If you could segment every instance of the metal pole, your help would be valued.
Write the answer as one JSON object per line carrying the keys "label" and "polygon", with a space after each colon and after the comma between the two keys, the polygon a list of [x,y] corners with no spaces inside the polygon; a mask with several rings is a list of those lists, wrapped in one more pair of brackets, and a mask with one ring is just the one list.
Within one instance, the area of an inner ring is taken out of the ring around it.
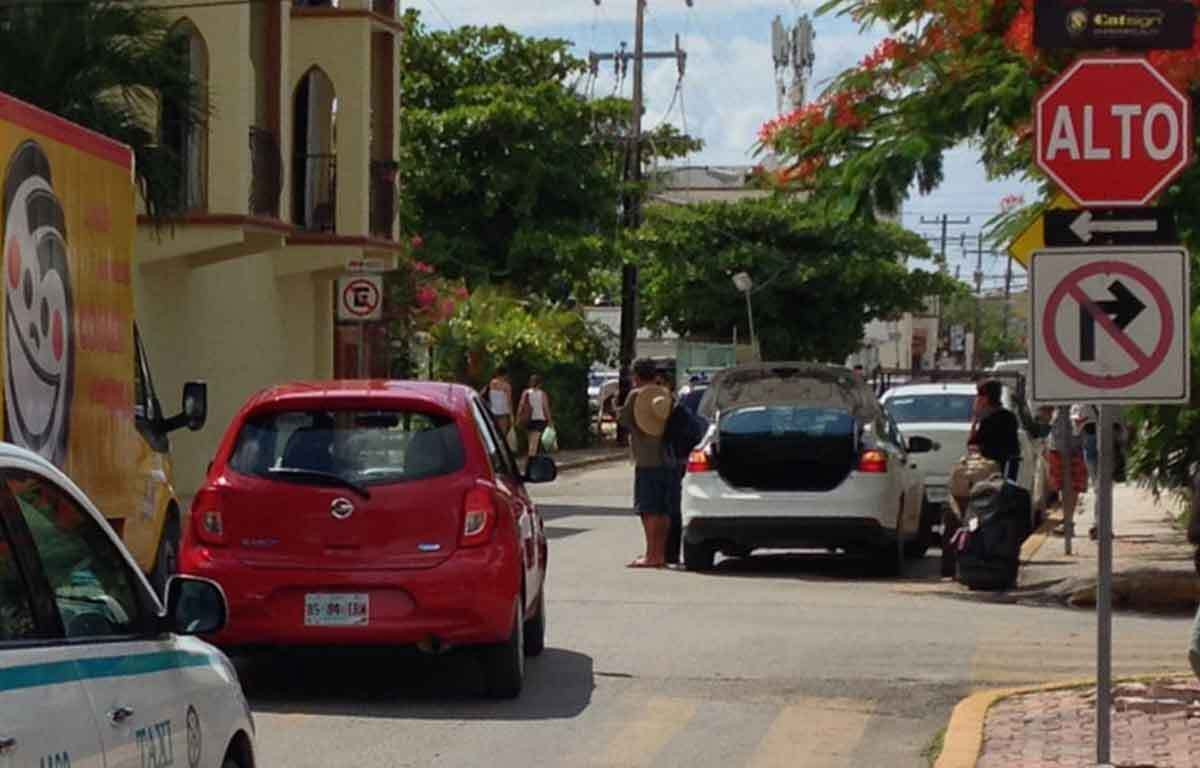
{"label": "metal pole", "polygon": [[1100,415],[1097,427],[1100,431],[1099,448],[1099,478],[1096,509],[1098,537],[1099,573],[1097,592],[1097,760],[1100,765],[1111,764],[1112,653],[1112,562],[1113,552],[1112,495],[1114,443],[1112,406],[1102,405],[1099,409]]}
{"label": "metal pole", "polygon": [[359,322],[359,338],[358,361],[358,374],[360,379],[365,379],[369,377],[366,369],[367,365],[366,343],[367,345],[366,322]]}
{"label": "metal pole", "polygon": [[1061,483],[1060,494],[1064,517],[1064,550],[1067,555],[1072,555],[1074,528],[1074,516],[1076,496],[1071,474],[1072,445],[1073,441],[1068,409],[1066,405],[1060,405],[1056,410],[1054,434],[1055,449],[1061,460]]}
{"label": "metal pole", "polygon": [[[984,278],[982,265],[983,253],[983,234],[979,233],[977,237],[977,248],[976,253],[977,259],[974,277],[976,290],[975,300],[974,329],[976,344],[976,350],[978,350],[981,338],[983,283]],[[977,366],[977,361],[973,361]]]}
{"label": "metal pole", "polygon": [[[633,189],[626,194],[624,206],[626,228],[637,229],[641,222],[641,196],[640,184],[642,179],[641,152],[642,130],[641,126],[644,104],[643,81],[644,30],[646,0],[636,0],[636,9],[632,119],[630,132],[631,144],[627,158],[625,177],[633,183]],[[625,264],[622,270],[622,287],[620,356],[619,401],[623,404],[631,387],[631,371],[636,351],[636,339],[638,324],[639,275],[637,265]],[[625,430],[618,425],[618,441],[623,443],[626,439]]]}
{"label": "metal pole", "polygon": [[761,355],[759,354],[753,318],[751,295],[751,291],[747,290],[745,293],[747,305],[749,330],[752,350],[756,362],[761,360]]}
{"label": "metal pole", "polygon": [[1009,335],[1009,327],[1011,312],[1011,308],[1010,304],[1011,298],[1012,274],[1012,259],[1010,255],[1006,260],[1005,287],[1005,301],[1003,311],[1003,338],[1006,348],[1008,343]]}

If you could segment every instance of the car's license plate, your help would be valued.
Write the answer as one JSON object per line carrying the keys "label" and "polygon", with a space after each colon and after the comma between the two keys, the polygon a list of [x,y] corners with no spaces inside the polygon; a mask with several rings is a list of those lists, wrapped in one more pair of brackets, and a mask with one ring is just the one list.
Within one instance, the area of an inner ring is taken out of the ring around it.
{"label": "car's license plate", "polygon": [[305,595],[305,611],[304,622],[306,626],[365,626],[369,624],[369,595],[364,593],[310,593]]}
{"label": "car's license plate", "polygon": [[948,502],[949,498],[949,493],[947,488],[934,486],[932,487],[926,487],[926,498],[932,503],[938,504]]}

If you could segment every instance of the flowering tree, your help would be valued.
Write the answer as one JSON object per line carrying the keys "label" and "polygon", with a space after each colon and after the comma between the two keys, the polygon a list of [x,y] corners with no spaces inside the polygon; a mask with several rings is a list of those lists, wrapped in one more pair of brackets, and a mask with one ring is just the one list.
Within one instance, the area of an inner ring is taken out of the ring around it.
{"label": "flowering tree", "polygon": [[[991,177],[1022,177],[1042,184],[1044,201],[1051,199],[1052,185],[1035,167],[1033,107],[1038,93],[1076,57],[1069,51],[1040,51],[1033,45],[1033,0],[829,0],[822,10],[846,15],[865,26],[885,26],[892,34],[855,67],[841,74],[816,103],[765,125],[760,132],[760,145],[785,159],[785,167],[771,181],[782,186],[813,191],[839,218],[872,217],[878,212],[893,212],[914,187],[926,193],[942,182],[945,152],[967,141],[981,149],[984,164]],[[1200,434],[1191,426],[1200,422],[1200,413],[1176,407],[1143,408],[1135,419],[1144,425],[1131,467],[1156,487],[1184,487],[1192,464],[1200,458]],[[1200,239],[1200,169],[1194,166],[1164,194],[1160,204],[1174,209],[1183,240],[1194,247]],[[1149,61],[1175,85],[1195,94],[1200,87],[1200,34],[1193,50],[1150,53]],[[1002,244],[1041,213],[1045,202],[1014,207],[997,219],[993,235]],[[1193,349],[1193,381],[1198,382],[1197,355]]]}

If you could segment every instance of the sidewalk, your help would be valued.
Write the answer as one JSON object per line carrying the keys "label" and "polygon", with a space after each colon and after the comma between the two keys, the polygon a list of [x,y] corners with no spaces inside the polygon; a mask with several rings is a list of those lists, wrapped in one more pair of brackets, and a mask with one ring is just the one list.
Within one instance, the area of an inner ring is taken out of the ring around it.
{"label": "sidewalk", "polygon": [[610,442],[606,444],[585,449],[563,450],[551,455],[560,471],[568,471],[588,467],[602,463],[620,460],[629,456],[629,449],[616,446]]}
{"label": "sidewalk", "polygon": [[[984,693],[963,701],[956,709],[936,768],[1091,768],[1096,765],[1095,718],[1095,685]],[[1194,678],[1178,678],[1144,682],[1126,682],[1115,685],[1112,727],[1112,766],[1122,768],[1192,768],[1200,765],[1200,686]]]}
{"label": "sidewalk", "polygon": [[[1027,689],[981,692],[962,701],[954,711],[936,768],[1092,768],[1095,764],[1095,682]],[[1114,608],[1191,616],[1200,597],[1200,580],[1193,563],[1193,550],[1172,517],[1179,510],[1165,500],[1156,504],[1150,493],[1130,484],[1114,488]],[[1114,686],[1113,768],[1194,768],[1200,765],[1200,684],[1192,676],[1140,682],[1121,682]],[[1065,555],[1060,512],[1026,543],[1018,588],[1002,598],[1022,603],[1066,605],[1088,609],[1095,607],[1098,543],[1087,538],[1093,518],[1094,495],[1086,494],[1078,508],[1072,555]]]}
{"label": "sidewalk", "polygon": [[[1173,520],[1178,508],[1164,497],[1158,504],[1149,492],[1133,485],[1123,484],[1114,487],[1114,609],[1191,614],[1200,600],[1200,579],[1193,564],[1193,549]],[[1023,561],[1018,588],[1012,595],[1018,602],[1063,604],[1083,608],[1094,608],[1098,566],[1098,542],[1089,539],[1088,530],[1094,523],[1094,494],[1087,493],[1076,510],[1076,535],[1073,539],[1073,554],[1066,556],[1063,536],[1051,528],[1061,525],[1061,510],[1053,510],[1051,523],[1029,540],[1023,551]]]}

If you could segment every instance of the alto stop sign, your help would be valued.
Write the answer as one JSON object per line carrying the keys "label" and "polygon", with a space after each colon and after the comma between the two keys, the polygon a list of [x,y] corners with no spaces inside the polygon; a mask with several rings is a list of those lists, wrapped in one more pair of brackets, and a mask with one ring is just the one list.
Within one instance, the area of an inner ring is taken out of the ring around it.
{"label": "alto stop sign", "polygon": [[1040,95],[1036,107],[1037,163],[1081,207],[1143,206],[1154,198],[1191,163],[1193,142],[1190,101],[1143,58],[1087,58],[1077,61]]}

